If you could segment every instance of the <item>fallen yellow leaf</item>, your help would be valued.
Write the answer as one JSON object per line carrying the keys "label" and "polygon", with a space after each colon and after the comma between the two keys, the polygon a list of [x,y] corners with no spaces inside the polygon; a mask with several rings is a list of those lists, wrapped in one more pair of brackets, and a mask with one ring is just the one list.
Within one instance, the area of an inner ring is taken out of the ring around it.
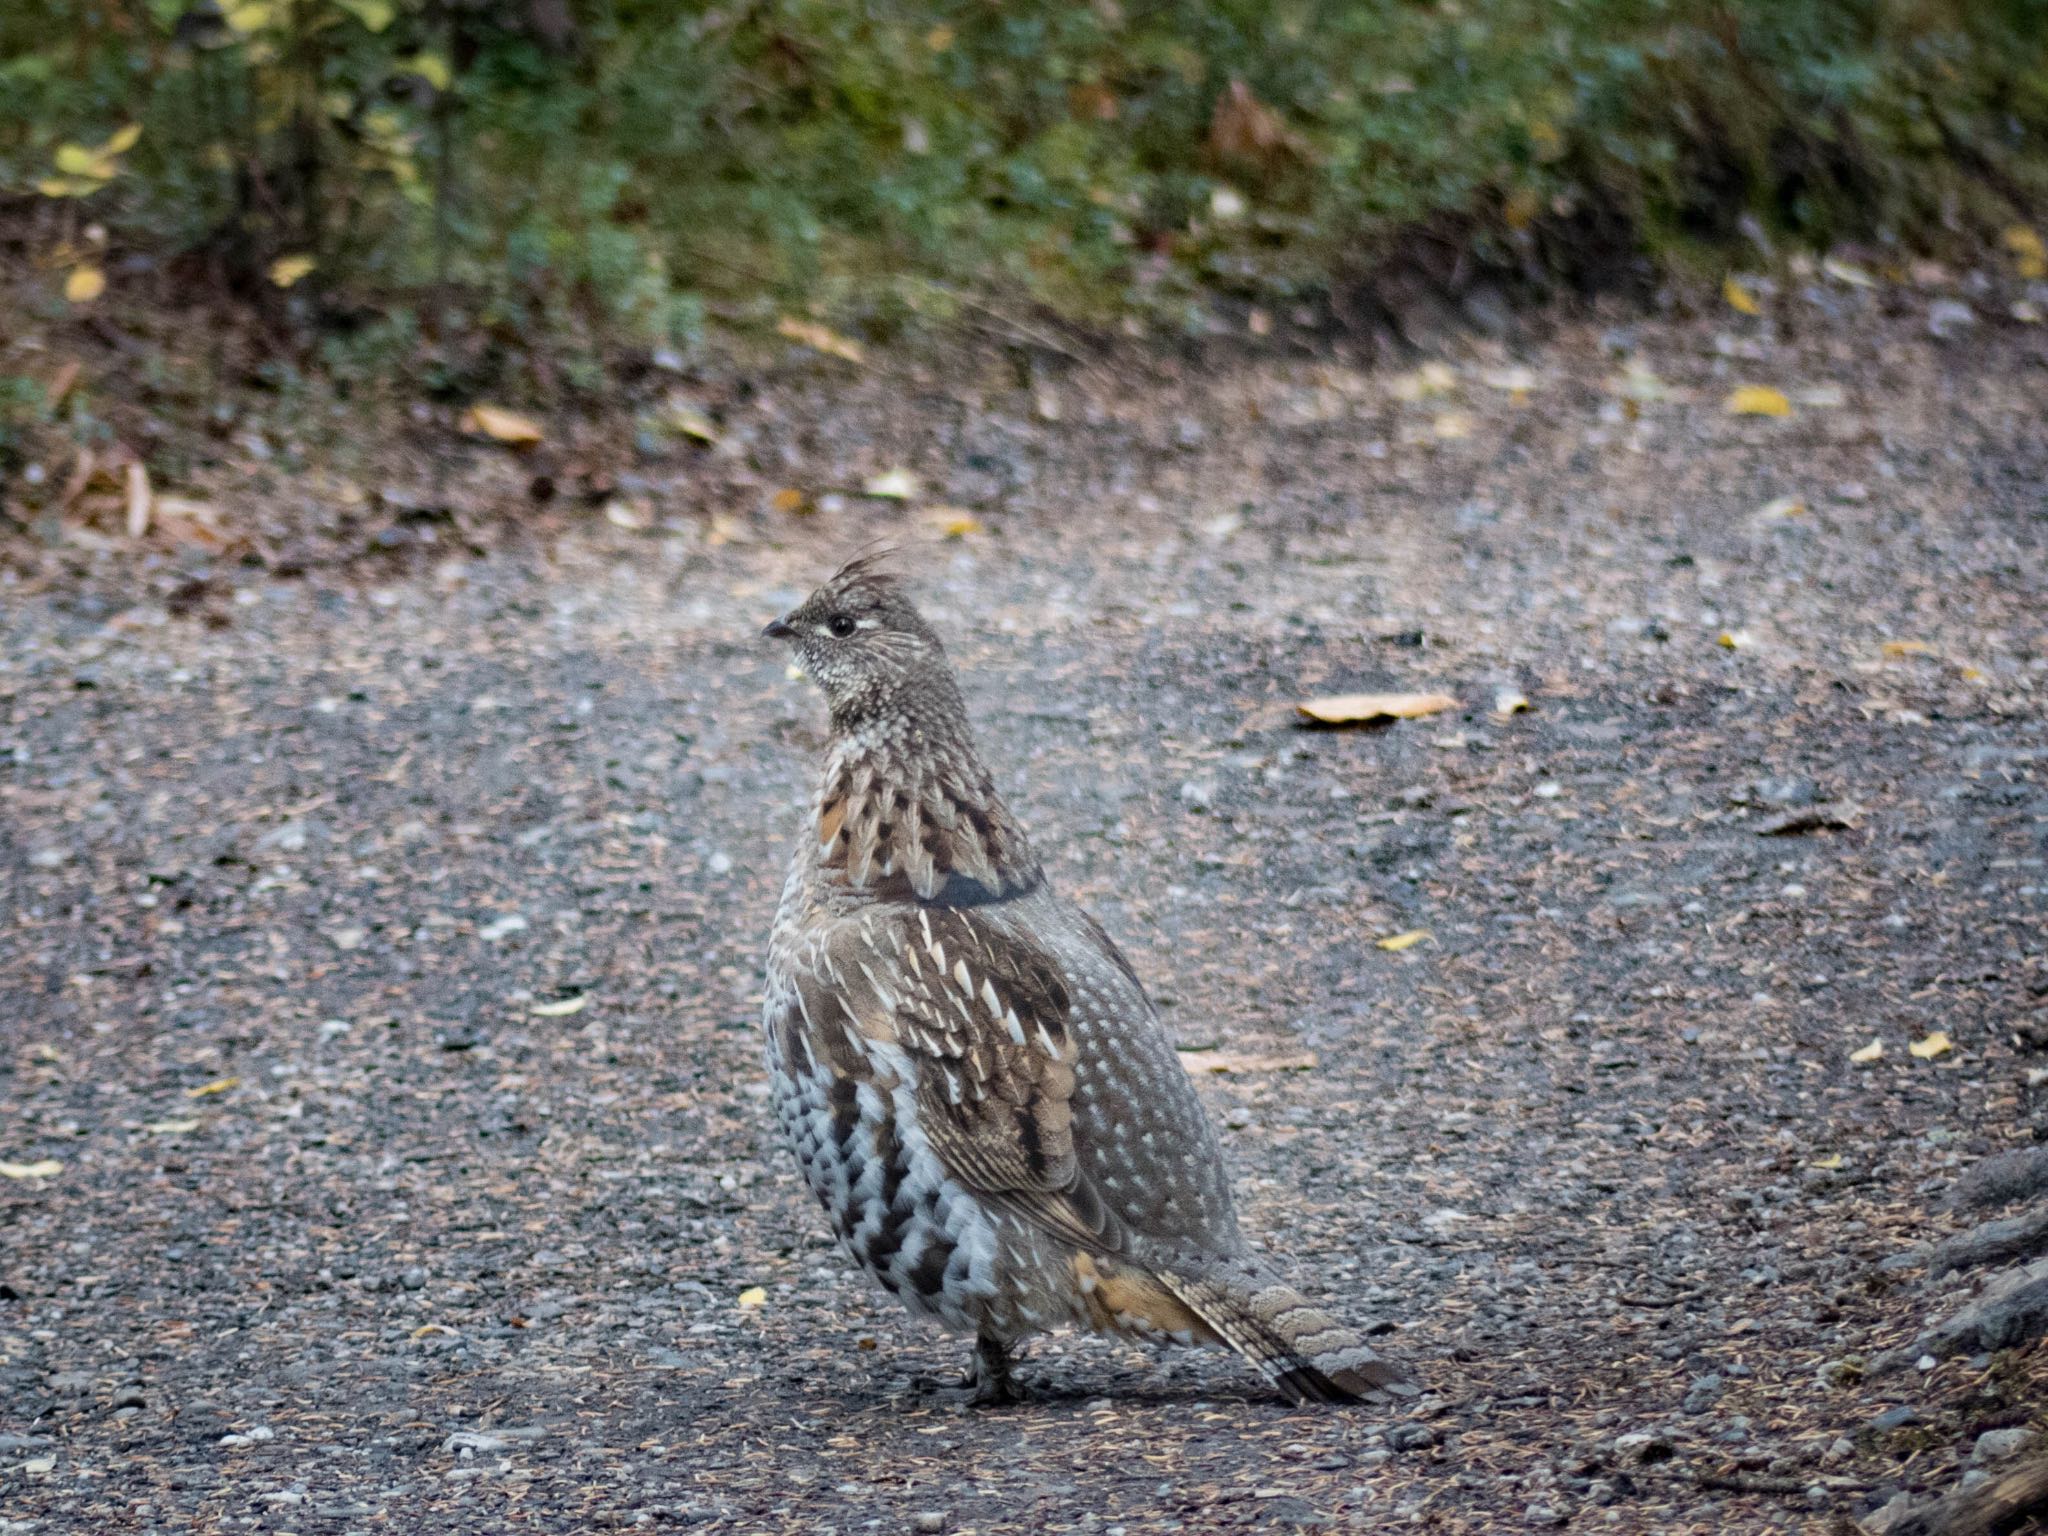
{"label": "fallen yellow leaf", "polygon": [[65,297],[72,303],[81,305],[91,303],[103,294],[106,286],[105,274],[96,266],[81,265],[70,272],[64,286]]}
{"label": "fallen yellow leaf", "polygon": [[943,538],[958,539],[983,531],[983,525],[964,509],[949,507],[932,508],[927,515],[927,520]]}
{"label": "fallen yellow leaf", "polygon": [[317,264],[313,257],[303,254],[281,256],[271,264],[268,275],[273,284],[281,288],[289,288],[315,270]]}
{"label": "fallen yellow leaf", "polygon": [[426,1323],[412,1330],[410,1337],[416,1339],[435,1334],[452,1335],[457,1331],[447,1326],[436,1323]]}
{"label": "fallen yellow leaf", "polygon": [[103,180],[111,179],[117,172],[104,153],[76,143],[68,142],[59,145],[53,153],[52,162],[56,169],[65,175]]}
{"label": "fallen yellow leaf", "polygon": [[785,316],[778,320],[778,334],[821,352],[857,364],[864,362],[864,354],[860,344],[822,325]]}
{"label": "fallen yellow leaf", "polygon": [[1823,259],[1822,268],[1827,275],[1848,286],[1866,288],[1875,287],[1875,280],[1866,270],[1847,262],[1831,257]]}
{"label": "fallen yellow leaf", "polygon": [[1796,517],[1804,515],[1807,510],[1806,503],[1800,497],[1788,495],[1776,498],[1762,506],[1756,515],[1760,518]]}
{"label": "fallen yellow leaf", "polygon": [[1790,415],[1792,408],[1789,399],[1782,391],[1766,386],[1746,385],[1735,389],[1727,398],[1725,408],[1730,414],[1781,417]]}
{"label": "fallen yellow leaf", "polygon": [[185,1097],[194,1099],[217,1095],[232,1089],[239,1085],[240,1080],[237,1075],[218,1079],[185,1091]]}
{"label": "fallen yellow leaf", "polygon": [[803,491],[793,488],[784,488],[775,492],[771,500],[771,506],[776,512],[788,515],[801,515],[809,510],[808,499]]}
{"label": "fallen yellow leaf", "polygon": [[1746,632],[1734,631],[1723,631],[1716,636],[1716,643],[1724,649],[1737,650],[1749,647],[1752,642]]}
{"label": "fallen yellow leaf", "polygon": [[1398,953],[1408,949],[1430,937],[1428,930],[1410,930],[1402,933],[1376,940],[1377,947],[1385,951]]}
{"label": "fallen yellow leaf", "polygon": [[530,418],[516,412],[486,404],[472,406],[463,416],[461,424],[464,431],[516,447],[527,447],[543,442],[545,434],[541,426]]}
{"label": "fallen yellow leaf", "polygon": [[2013,258],[2016,275],[2026,280],[2038,280],[2048,278],[2048,246],[2034,229],[2026,226],[2014,226],[2004,232],[2001,243]]}
{"label": "fallen yellow leaf", "polygon": [[1312,721],[1327,725],[1355,724],[1384,719],[1406,719],[1421,718],[1457,707],[1458,700],[1448,695],[1408,693],[1404,694],[1363,694],[1320,697],[1298,703],[1296,707],[1300,715]]}
{"label": "fallen yellow leaf", "polygon": [[1850,1053],[1849,1060],[1858,1065],[1874,1063],[1884,1056],[1884,1046],[1881,1040],[1873,1039],[1869,1044]]}
{"label": "fallen yellow leaf", "polygon": [[1954,1049],[1953,1043],[1945,1032],[1937,1030],[1931,1032],[1924,1038],[1909,1045],[1909,1053],[1917,1059],[1930,1060],[1946,1055]]}
{"label": "fallen yellow leaf", "polygon": [[1725,300],[1732,308],[1745,315],[1756,316],[1761,314],[1761,306],[1748,288],[1732,274],[1724,278],[1722,293]]}
{"label": "fallen yellow leaf", "polygon": [[446,92],[452,83],[452,71],[448,62],[438,54],[427,52],[420,52],[401,62],[400,67],[408,70],[425,80],[432,89],[438,92]]}
{"label": "fallen yellow leaf", "polygon": [[1883,641],[1880,652],[1887,658],[1900,658],[1910,656],[1930,656],[1935,654],[1935,648],[1927,642],[1918,640]]}
{"label": "fallen yellow leaf", "polygon": [[766,1305],[768,1298],[765,1287],[755,1286],[744,1290],[737,1296],[737,1305],[743,1309],[759,1309]]}
{"label": "fallen yellow leaf", "polygon": [[1439,414],[1432,420],[1432,432],[1437,439],[1444,441],[1455,441],[1470,438],[1476,425],[1476,419],[1471,413],[1462,411],[1447,411]]}
{"label": "fallen yellow leaf", "polygon": [[0,1162],[0,1176],[13,1180],[43,1179],[53,1177],[61,1172],[62,1164],[56,1160],[46,1159],[31,1163]]}
{"label": "fallen yellow leaf", "polygon": [[588,993],[548,1003],[536,1004],[530,1009],[530,1013],[535,1017],[556,1018],[572,1016],[584,1010],[590,1001]]}
{"label": "fallen yellow leaf", "polygon": [[131,149],[139,140],[143,130],[139,123],[130,123],[115,132],[101,147],[100,153],[105,156],[117,156]]}
{"label": "fallen yellow leaf", "polygon": [[1829,1171],[1840,1170],[1844,1165],[1844,1158],[1839,1154],[1833,1154],[1823,1158],[1811,1161],[1808,1166],[1815,1169]]}

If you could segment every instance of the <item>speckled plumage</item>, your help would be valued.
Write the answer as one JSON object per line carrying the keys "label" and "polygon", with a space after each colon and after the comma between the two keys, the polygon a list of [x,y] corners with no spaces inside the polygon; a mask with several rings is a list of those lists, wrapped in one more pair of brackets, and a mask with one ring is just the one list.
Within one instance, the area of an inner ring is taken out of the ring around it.
{"label": "speckled plumage", "polygon": [[794,854],[771,938],[764,1019],[774,1107],[811,1185],[852,1257],[914,1312],[975,1336],[984,1395],[1008,1394],[1007,1347],[1028,1334],[1064,1325],[1237,1348],[1294,1400],[1349,1400],[1410,1391],[1407,1374],[1279,1281],[1251,1254],[1239,1230],[1216,1136],[1135,973],[1099,925],[1054,893],[974,748],[941,644],[890,579],[857,561],[767,632],[790,640],[831,703],[833,735],[813,816]]}

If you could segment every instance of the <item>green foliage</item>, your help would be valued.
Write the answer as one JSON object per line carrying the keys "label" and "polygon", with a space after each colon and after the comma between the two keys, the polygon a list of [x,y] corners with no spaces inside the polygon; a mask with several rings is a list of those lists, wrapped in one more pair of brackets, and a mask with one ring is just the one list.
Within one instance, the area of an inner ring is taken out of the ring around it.
{"label": "green foliage", "polygon": [[0,20],[0,94],[24,109],[0,119],[0,185],[71,199],[135,238],[218,252],[258,290],[280,256],[311,257],[320,285],[386,298],[448,280],[472,296],[485,329],[520,335],[591,317],[652,343],[687,340],[701,319],[701,298],[917,314],[955,285],[1004,288],[1086,316],[1178,307],[1206,287],[1285,295],[1366,263],[1399,231],[1448,219],[1526,260],[1533,229],[1589,213],[1667,253],[1727,239],[1745,214],[1800,242],[2014,217],[2048,189],[2048,0],[889,0],[521,0],[497,6],[430,0],[13,0]]}

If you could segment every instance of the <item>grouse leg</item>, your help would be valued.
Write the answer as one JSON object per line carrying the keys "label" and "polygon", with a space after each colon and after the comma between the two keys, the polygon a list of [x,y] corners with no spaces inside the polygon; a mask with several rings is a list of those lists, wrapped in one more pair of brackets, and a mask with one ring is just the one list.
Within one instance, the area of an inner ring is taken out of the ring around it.
{"label": "grouse leg", "polygon": [[972,1368],[963,1386],[972,1389],[971,1401],[978,1406],[1020,1403],[1025,1398],[1011,1374],[1011,1361],[1007,1345],[1000,1339],[984,1332],[978,1334]]}

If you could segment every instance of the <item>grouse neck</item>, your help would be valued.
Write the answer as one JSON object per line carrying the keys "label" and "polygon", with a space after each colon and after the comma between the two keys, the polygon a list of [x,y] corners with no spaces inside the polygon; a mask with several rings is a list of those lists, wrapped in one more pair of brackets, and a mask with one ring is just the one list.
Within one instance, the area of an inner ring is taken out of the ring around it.
{"label": "grouse neck", "polygon": [[926,905],[973,906],[1008,900],[1037,888],[1044,878],[1024,831],[997,794],[990,775],[960,718],[919,720],[907,715],[890,720],[868,719],[842,731],[838,721],[820,785],[811,839],[813,869],[827,882],[883,900],[913,900]]}

